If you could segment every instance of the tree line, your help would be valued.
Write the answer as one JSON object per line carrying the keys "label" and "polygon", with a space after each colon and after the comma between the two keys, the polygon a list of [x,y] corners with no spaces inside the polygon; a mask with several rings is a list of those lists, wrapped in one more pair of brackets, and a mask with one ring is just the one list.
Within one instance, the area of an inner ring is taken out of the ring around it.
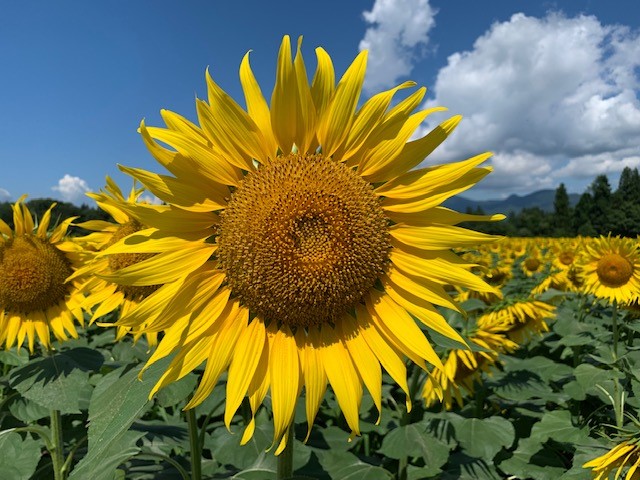
{"label": "tree line", "polygon": [[[487,233],[521,237],[541,236],[554,237],[595,236],[608,234],[635,237],[640,234],[640,176],[637,168],[625,167],[621,174],[617,189],[613,191],[607,176],[603,174],[597,176],[580,198],[575,206],[571,206],[565,185],[561,183],[555,192],[553,212],[546,212],[538,207],[525,208],[518,212],[503,212],[508,216],[504,221],[489,223],[470,223],[464,226]],[[467,213],[484,214],[481,207]]]}

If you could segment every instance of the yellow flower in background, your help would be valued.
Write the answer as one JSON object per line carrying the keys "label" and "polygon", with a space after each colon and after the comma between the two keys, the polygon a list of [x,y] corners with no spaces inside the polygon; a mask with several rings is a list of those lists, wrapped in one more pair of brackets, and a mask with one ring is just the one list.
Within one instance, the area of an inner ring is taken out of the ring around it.
{"label": "yellow flower in background", "polygon": [[584,281],[583,288],[586,293],[590,293],[598,297],[623,304],[632,302],[640,296],[640,254],[637,239],[614,237],[601,237],[585,243],[583,255],[580,260],[581,270],[581,277]]}
{"label": "yellow flower in background", "polygon": [[490,328],[493,331],[503,333],[510,339],[519,344],[523,343],[534,335],[537,335],[550,330],[546,321],[555,318],[555,306],[554,306],[533,298],[529,298],[504,305],[499,305],[494,309],[483,314],[477,321],[479,328],[484,329]]}
{"label": "yellow flower in background", "polygon": [[[610,474],[615,470],[614,480],[622,478],[626,480],[635,480],[640,478],[640,474],[637,470],[640,465],[640,448],[637,443],[637,440],[629,440],[622,442],[603,455],[585,463],[582,468],[591,468],[596,480],[602,480],[611,478]],[[623,471],[627,468],[626,475]]]}
{"label": "yellow flower in background", "polygon": [[[89,197],[95,200],[99,208],[111,215],[115,223],[98,220],[93,220],[78,224],[79,227],[95,232],[86,236],[77,238],[77,242],[85,247],[85,265],[76,272],[75,276],[82,276],[86,279],[81,288],[87,295],[83,303],[83,308],[94,311],[90,323],[112,312],[119,310],[119,316],[125,315],[150,295],[156,291],[159,285],[141,286],[118,285],[101,277],[102,274],[110,274],[116,271],[152,257],[153,253],[118,254],[110,256],[100,255],[104,250],[120,240],[145,228],[141,223],[127,214],[122,204],[135,205],[144,190],[134,186],[126,199],[120,188],[107,176],[105,189],[98,193],[87,193]],[[132,331],[130,327],[117,326],[116,340],[122,339],[126,334],[132,332],[135,341],[144,333],[139,329]],[[157,345],[158,332],[144,332],[150,346]]]}
{"label": "yellow flower in background", "polygon": [[[101,278],[132,286],[167,284],[123,317],[117,324],[147,332],[166,332],[147,365],[174,352],[175,357],[151,394],[207,362],[201,381],[187,408],[197,406],[211,393],[222,373],[227,371],[225,422],[228,427],[246,395],[254,416],[270,390],[276,455],[284,449],[298,397],[304,387],[308,423],[310,429],[329,383],[353,435],[359,434],[359,408],[365,386],[381,412],[382,367],[406,393],[410,408],[405,356],[427,371],[427,362],[442,369],[442,363],[414,319],[445,336],[462,342],[461,337],[438,312],[434,305],[460,309],[443,288],[450,284],[481,291],[497,291],[469,272],[472,265],[458,258],[450,249],[490,242],[498,238],[454,226],[470,217],[440,206],[444,200],[471,187],[492,170],[482,164],[491,156],[487,153],[459,163],[415,169],[453,130],[461,118],[455,115],[422,138],[409,140],[427,115],[442,108],[413,111],[423,102],[423,87],[391,107],[394,93],[415,85],[412,81],[373,96],[357,109],[366,67],[367,52],[359,54],[336,86],[332,60],[322,48],[316,49],[318,67],[310,83],[299,46],[293,61],[289,37],[284,37],[278,57],[276,80],[269,106],[251,70],[248,53],[241,62],[240,77],[247,106],[246,112],[207,75],[208,101],[196,100],[199,126],[172,112],[161,111],[168,128],[140,126],[141,135],[152,154],[172,175],[160,175],[136,168],[121,167],[168,205],[127,205],[127,212],[152,229],[138,232],[136,242],[127,237],[105,250],[106,254],[153,252],[155,256]],[[251,439],[256,423],[252,418],[241,442]]]}
{"label": "yellow flower in background", "polygon": [[499,326],[486,323],[478,326],[468,340],[484,350],[476,351],[457,349],[453,349],[448,352],[443,362],[444,370],[434,370],[432,375],[426,380],[423,391],[426,406],[430,407],[441,401],[446,410],[451,410],[456,402],[459,407],[463,406],[463,393],[473,395],[475,388],[475,384],[481,381],[482,373],[491,374],[491,369],[497,362],[500,354],[513,352],[518,348],[518,344],[508,339],[502,332]]}
{"label": "yellow flower in background", "polygon": [[59,342],[77,337],[74,320],[83,325],[83,313],[81,307],[83,296],[79,289],[78,281],[65,281],[81,264],[80,247],[66,237],[67,230],[74,218],[68,218],[62,221],[50,233],[51,213],[56,204],[54,202],[36,225],[32,216],[25,204],[23,196],[12,206],[14,229],[10,228],[4,221],[0,220],[0,344],[10,349],[14,344],[21,348],[26,338],[29,350],[33,354],[36,338],[45,349],[51,349],[51,332]]}

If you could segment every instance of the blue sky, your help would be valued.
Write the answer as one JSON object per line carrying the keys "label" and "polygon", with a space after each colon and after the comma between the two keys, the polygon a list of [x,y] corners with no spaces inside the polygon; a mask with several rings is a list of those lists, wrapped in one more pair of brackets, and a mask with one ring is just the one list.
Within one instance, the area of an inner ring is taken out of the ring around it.
{"label": "blue sky", "polygon": [[[244,53],[252,49],[252,66],[267,97],[272,87],[278,48],[283,34],[304,36],[303,51],[310,73],[315,69],[314,47],[322,46],[330,53],[339,76],[362,48],[370,49],[365,97],[409,78],[430,89],[424,107],[439,104],[466,117],[456,132],[426,163],[457,161],[491,149],[495,171],[468,195],[477,198],[500,198],[512,193],[521,194],[566,183],[570,191],[581,192],[598,173],[607,173],[615,186],[623,166],[640,167],[640,6],[639,2],[582,0],[556,2],[444,0],[250,1],[245,2],[138,0],[132,2],[42,1],[2,2],[0,25],[0,200],[14,200],[26,192],[31,198],[50,197],[82,204],[84,191],[102,188],[106,174],[128,189],[131,181],[117,170],[116,163],[158,171],[162,168],[151,158],[135,130],[143,117],[149,125],[160,125],[159,109],[165,108],[195,119],[194,97],[205,98],[204,72],[207,65],[216,81],[242,104],[237,68]],[[439,113],[417,132],[422,133],[448,117]]]}

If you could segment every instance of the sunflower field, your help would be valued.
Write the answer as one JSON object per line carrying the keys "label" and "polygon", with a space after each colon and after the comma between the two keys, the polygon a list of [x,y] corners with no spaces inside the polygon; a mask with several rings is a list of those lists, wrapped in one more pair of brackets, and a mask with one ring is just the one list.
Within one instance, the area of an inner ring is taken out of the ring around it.
{"label": "sunflower field", "polygon": [[[196,101],[198,124],[163,109],[164,128],[140,124],[141,139],[165,173],[121,166],[134,185],[127,194],[109,177],[103,190],[88,194],[110,219],[84,221],[56,216],[54,203],[39,219],[28,210],[24,196],[12,205],[12,222],[0,221],[0,473],[0,479],[368,479],[539,479],[640,478],[640,379],[636,363],[640,361],[640,252],[637,239],[615,236],[564,238],[505,238],[474,231],[469,225],[503,220],[505,216],[463,214],[442,206],[447,199],[470,188],[491,172],[489,152],[453,163],[420,167],[462,119],[454,114],[420,139],[411,138],[417,127],[440,107],[417,111],[426,91],[421,87],[397,101],[394,96],[417,85],[409,81],[359,103],[368,52],[359,54],[337,83],[330,55],[316,48],[317,70],[309,82],[299,39],[294,56],[289,36],[283,38],[277,62],[276,83],[268,104],[245,55],[239,72],[247,109],[240,106],[207,74],[208,99]],[[162,204],[142,202],[143,193],[154,194]],[[70,236],[71,227],[86,233]]]}

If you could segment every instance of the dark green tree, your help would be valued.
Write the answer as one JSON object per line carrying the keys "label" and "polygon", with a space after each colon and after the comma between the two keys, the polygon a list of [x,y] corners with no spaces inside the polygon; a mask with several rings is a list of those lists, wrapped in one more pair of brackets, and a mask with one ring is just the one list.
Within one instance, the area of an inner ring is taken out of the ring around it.
{"label": "dark green tree", "polygon": [[560,237],[564,237],[573,236],[572,219],[572,215],[573,215],[568,194],[564,183],[561,183],[555,191],[553,221],[553,236]]}

